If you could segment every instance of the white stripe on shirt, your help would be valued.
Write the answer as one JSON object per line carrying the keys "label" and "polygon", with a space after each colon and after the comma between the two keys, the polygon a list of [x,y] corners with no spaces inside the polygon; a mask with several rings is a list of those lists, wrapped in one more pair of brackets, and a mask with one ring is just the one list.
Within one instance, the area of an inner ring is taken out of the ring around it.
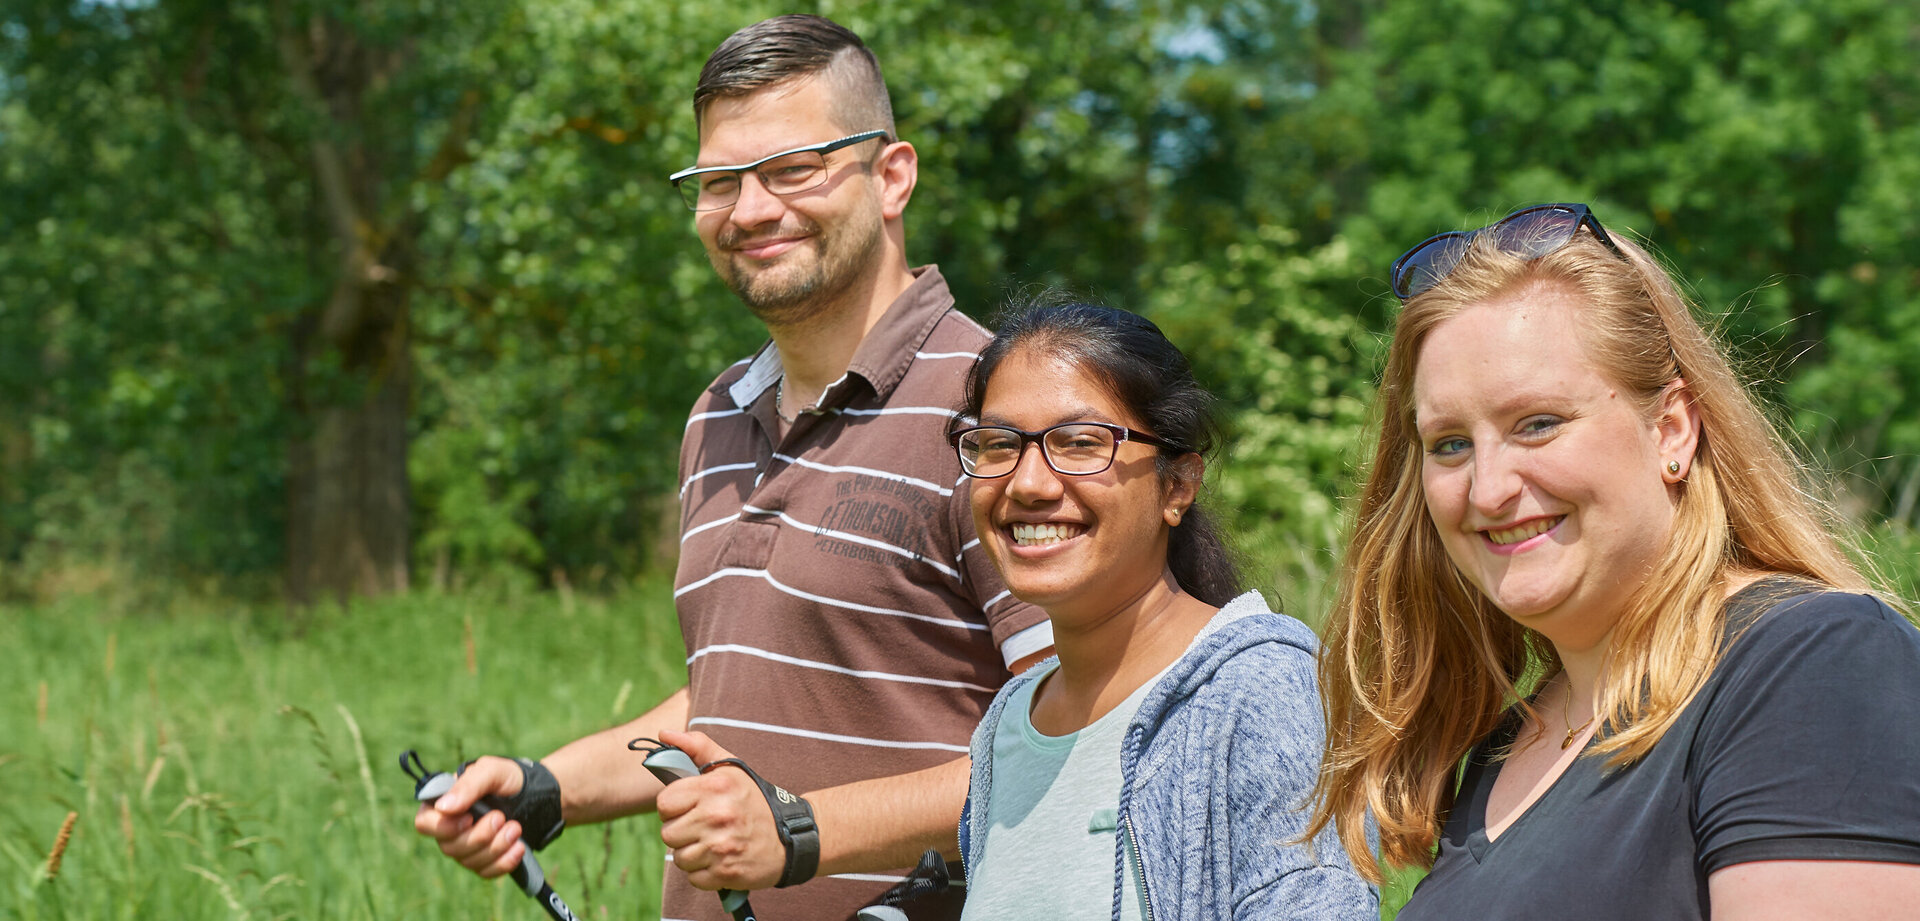
{"label": "white stripe on shirt", "polygon": [[710,475],[746,469],[754,469],[757,464],[750,462],[745,463],[725,464],[704,469],[693,474],[682,484],[679,493],[680,497],[684,500],[687,490],[693,482]]}
{"label": "white stripe on shirt", "polygon": [[781,511],[776,513],[771,510],[743,505],[742,514],[775,514],[779,520],[793,527],[807,531],[818,537],[828,537],[887,551],[933,567],[953,579],[962,580],[961,574],[954,568],[911,550],[850,532],[840,531],[800,521]]}
{"label": "white stripe on shirt", "polygon": [[859,604],[803,591],[786,585],[775,579],[765,570],[734,567],[719,570],[676,591],[673,596],[677,599],[687,593],[725,577],[745,577],[762,579],[781,592],[821,604],[857,611],[916,620],[938,625],[976,631],[986,631],[990,629],[986,624],[978,624],[949,618],[936,617],[912,612]]}
{"label": "white stripe on shirt", "polygon": [[703,531],[738,520],[739,516],[735,514],[726,516],[691,528],[682,533],[680,542],[683,546],[687,539]]}
{"label": "white stripe on shirt", "polygon": [[1010,637],[1000,648],[1005,663],[1010,670],[1020,660],[1052,647],[1054,643],[1053,627],[1051,621],[1043,621],[1038,624],[1024,629]]}
{"label": "white stripe on shirt", "polygon": [[888,471],[865,467],[828,465],[789,455],[775,453],[774,458],[792,465],[828,473],[853,473],[907,484],[931,491],[943,497],[951,497],[954,489],[942,487],[931,482]]}
{"label": "white stripe on shirt", "polygon": [[876,409],[841,409],[835,411],[850,416],[922,415],[933,415],[948,419],[958,418],[958,414],[952,408],[936,407],[888,407]]}
{"label": "white stripe on shirt", "polygon": [[731,653],[747,655],[801,667],[821,670],[849,676],[953,688],[961,688],[989,693],[996,692],[997,688],[960,681],[850,668],[781,654],[740,644],[718,644],[701,648],[685,660],[688,665],[707,655],[715,653]]}
{"label": "white stripe on shirt", "polygon": [[969,751],[968,746],[942,742],[886,740],[823,732],[717,717],[699,717],[687,720],[687,728],[692,729],[702,725],[714,725],[740,729],[753,730],[825,741],[894,749],[925,749],[946,751],[963,754]]}
{"label": "white stripe on shirt", "polygon": [[[953,566],[949,566],[910,550],[856,534],[821,527],[806,523],[781,512],[776,514],[778,520],[792,527],[803,530],[817,537],[832,538],[884,550],[917,562],[923,562],[953,579],[965,582],[964,576]],[[680,542],[683,546],[689,538],[700,532],[737,520],[740,515],[729,516],[688,529],[681,535]],[[769,515],[769,510],[743,505],[743,514]]]}
{"label": "white stripe on shirt", "polygon": [[719,410],[691,415],[688,420],[683,432],[689,430],[695,423],[706,420],[744,414],[745,410],[741,409],[733,409],[731,410]]}

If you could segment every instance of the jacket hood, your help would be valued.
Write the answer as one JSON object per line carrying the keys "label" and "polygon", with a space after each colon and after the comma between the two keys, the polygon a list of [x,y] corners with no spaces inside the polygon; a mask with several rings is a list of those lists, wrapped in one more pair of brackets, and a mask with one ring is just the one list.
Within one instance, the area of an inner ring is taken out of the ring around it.
{"label": "jacket hood", "polygon": [[1317,654],[1318,638],[1304,623],[1292,617],[1272,612],[1258,591],[1249,591],[1233,599],[1213,616],[1182,655],[1142,701],[1131,724],[1143,725],[1150,736],[1161,723],[1161,715],[1173,705],[1197,692],[1231,659],[1250,648],[1269,643],[1294,647],[1312,656]]}
{"label": "jacket hood", "polygon": [[[1212,616],[1173,664],[1152,685],[1129,720],[1121,746],[1122,777],[1116,818],[1131,829],[1135,810],[1144,809],[1146,824],[1135,833],[1148,835],[1148,848],[1176,846],[1156,837],[1167,823],[1188,830],[1206,827],[1207,814],[1189,815],[1193,794],[1207,800],[1227,789],[1227,778],[1238,775],[1224,753],[1234,751],[1242,758],[1259,749],[1271,763],[1273,778],[1307,789],[1317,771],[1319,738],[1274,738],[1263,721],[1251,730],[1234,722],[1243,700],[1271,706],[1276,692],[1317,712],[1313,697],[1313,659],[1319,643],[1312,631],[1297,619],[1271,612],[1256,591],[1236,597]],[[1011,679],[992,702],[972,740],[971,790],[958,827],[963,862],[971,869],[982,856],[984,838],[972,832],[986,824],[993,784],[992,740],[1013,692],[1044,673],[1052,658]],[[1151,905],[1159,892],[1163,908],[1191,903],[1189,912],[1174,910],[1174,916],[1220,917],[1218,900],[1189,890],[1178,875],[1167,875],[1170,861],[1158,859],[1143,863],[1148,878],[1142,886]],[[1372,890],[1347,871],[1312,878],[1353,882],[1354,904],[1368,909],[1351,917],[1378,915]],[[1278,865],[1298,856],[1294,848],[1256,849]],[[1253,827],[1264,828],[1280,815],[1261,808],[1259,819],[1241,815]],[[1116,888],[1126,869],[1122,837],[1116,839]],[[1202,832],[1198,838],[1227,847],[1232,836],[1213,838]],[[1230,740],[1214,732],[1233,733]]]}

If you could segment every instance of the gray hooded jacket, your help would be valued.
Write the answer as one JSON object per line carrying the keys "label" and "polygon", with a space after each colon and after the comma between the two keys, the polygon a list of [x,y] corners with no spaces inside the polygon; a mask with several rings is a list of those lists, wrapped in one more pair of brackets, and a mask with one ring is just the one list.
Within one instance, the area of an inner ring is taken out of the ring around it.
{"label": "gray hooded jacket", "polygon": [[[1128,834],[1116,835],[1112,917],[1118,921],[1127,842],[1136,841],[1149,921],[1177,919],[1280,918],[1319,921],[1376,921],[1377,891],[1355,873],[1331,829],[1306,844],[1288,843],[1304,830],[1325,732],[1314,672],[1315,635],[1298,620],[1270,612],[1260,594],[1249,591],[1220,610],[1143,701],[1127,727],[1122,746],[1122,782],[1117,819]],[[965,865],[977,865],[987,841],[970,830],[986,827],[992,787],[992,741],[1010,693],[1036,676],[1037,666],[1004,685],[973,735],[970,793],[958,832]]]}

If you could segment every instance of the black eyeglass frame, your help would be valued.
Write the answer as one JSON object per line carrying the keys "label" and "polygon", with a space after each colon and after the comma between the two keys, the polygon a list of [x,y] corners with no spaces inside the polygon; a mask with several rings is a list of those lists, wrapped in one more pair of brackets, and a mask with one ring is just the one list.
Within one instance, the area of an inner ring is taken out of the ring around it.
{"label": "black eyeglass frame", "polygon": [[[877,138],[891,138],[891,133],[884,129],[876,129],[847,136],[818,144],[804,146],[781,151],[746,164],[686,168],[667,177],[689,209],[695,211],[724,209],[735,202],[704,209],[698,207],[697,190],[691,199],[683,183],[689,179],[717,173],[731,173],[742,174],[752,172],[758,175],[763,185],[771,192],[773,188],[766,175],[759,173],[759,167],[781,158],[803,153],[819,153],[824,161],[825,155],[853,145]],[[795,194],[818,186],[804,188],[778,194]]]}
{"label": "black eyeglass frame", "polygon": [[[1111,468],[1121,443],[1133,441],[1178,453],[1186,453],[1185,449],[1153,435],[1116,424],[1091,421],[1074,421],[1062,423],[1036,431],[1025,431],[1002,425],[978,425],[950,432],[948,436],[949,443],[955,450],[964,474],[972,479],[994,479],[1006,477],[1016,471],[1030,443],[1039,445],[1044,464],[1055,473],[1064,476],[1090,476],[1102,473]],[[1097,470],[1083,471],[1065,471],[1056,466],[1047,446],[1046,436],[1059,428],[1090,426],[1110,431],[1115,438],[1106,463]],[[996,431],[1018,436],[1020,444],[1014,465],[1004,473],[983,475],[972,472],[968,460],[958,444],[965,435],[981,431]]]}
{"label": "black eyeglass frame", "polygon": [[[1586,226],[1598,240],[1624,260],[1627,256],[1611,238],[1588,206],[1582,203],[1549,203],[1516,210],[1497,221],[1474,230],[1446,232],[1434,235],[1411,248],[1394,261],[1390,270],[1389,281],[1396,296],[1404,302],[1438,284],[1456,267],[1474,239],[1483,233],[1493,232],[1503,251],[1536,259],[1556,251],[1572,240],[1581,226]],[[1499,229],[1525,217],[1542,211],[1562,211],[1573,215],[1572,228],[1566,238],[1547,248],[1537,251],[1507,247]],[[1442,256],[1444,266],[1438,261],[1424,267],[1429,281],[1417,289],[1407,290],[1401,274],[1417,256],[1431,247],[1457,239],[1461,244]]]}

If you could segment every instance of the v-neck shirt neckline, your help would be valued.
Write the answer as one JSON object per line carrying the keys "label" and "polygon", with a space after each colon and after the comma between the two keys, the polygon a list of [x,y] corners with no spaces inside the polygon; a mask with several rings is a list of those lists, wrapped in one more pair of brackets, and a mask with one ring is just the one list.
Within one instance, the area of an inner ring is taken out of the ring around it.
{"label": "v-neck shirt neckline", "polygon": [[1711,916],[1707,880],[1717,869],[1758,860],[1861,860],[1920,864],[1920,797],[1911,785],[1911,766],[1920,762],[1920,732],[1889,730],[1911,724],[1912,701],[1920,700],[1920,631],[1880,600],[1795,580],[1757,581],[1728,600],[1726,655],[1650,753],[1624,768],[1610,769],[1590,739],[1580,755],[1494,838],[1486,834],[1487,801],[1501,765],[1495,757],[1521,727],[1513,713],[1469,754],[1450,816],[1441,830],[1434,864],[1398,917],[1402,921],[1552,917],[1573,921],[1649,917],[1687,921]]}

